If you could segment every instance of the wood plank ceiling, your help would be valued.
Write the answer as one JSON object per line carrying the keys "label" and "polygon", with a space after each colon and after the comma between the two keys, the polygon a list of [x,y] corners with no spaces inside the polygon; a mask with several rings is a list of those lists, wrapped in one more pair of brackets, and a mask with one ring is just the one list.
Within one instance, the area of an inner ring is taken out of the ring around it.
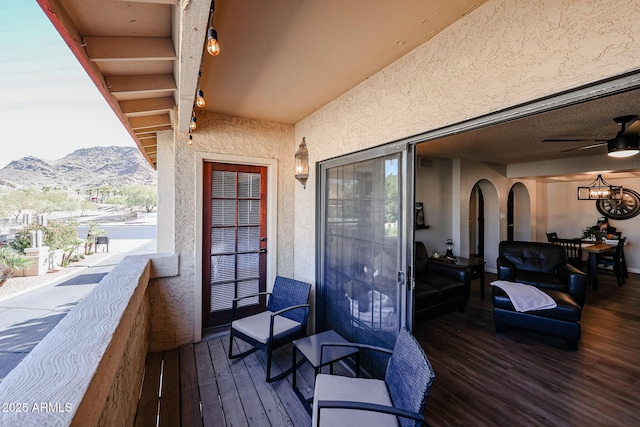
{"label": "wood plank ceiling", "polygon": [[134,139],[144,156],[151,165],[157,167],[157,132],[173,129],[173,117],[176,104],[177,88],[174,72],[177,60],[176,50],[172,38],[172,6],[177,5],[177,0],[144,0],[122,1],[86,0],[37,0],[40,5],[94,82],[118,117]]}

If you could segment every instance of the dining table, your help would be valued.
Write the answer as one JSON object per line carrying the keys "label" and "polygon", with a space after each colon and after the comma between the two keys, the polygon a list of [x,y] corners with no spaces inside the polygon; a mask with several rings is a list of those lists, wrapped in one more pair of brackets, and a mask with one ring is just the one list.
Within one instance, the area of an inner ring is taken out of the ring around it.
{"label": "dining table", "polygon": [[591,285],[592,289],[597,291],[599,288],[598,281],[598,277],[597,258],[598,254],[606,253],[611,251],[615,251],[617,244],[613,244],[607,243],[601,242],[603,243],[587,244],[582,247],[583,251],[588,253],[588,273],[589,281]]}

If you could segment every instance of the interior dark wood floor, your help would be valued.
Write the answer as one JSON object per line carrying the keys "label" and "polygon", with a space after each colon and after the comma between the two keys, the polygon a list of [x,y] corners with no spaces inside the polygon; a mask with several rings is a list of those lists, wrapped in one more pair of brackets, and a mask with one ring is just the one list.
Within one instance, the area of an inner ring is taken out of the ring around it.
{"label": "interior dark wood floor", "polygon": [[505,333],[495,333],[493,320],[490,282],[496,279],[496,275],[486,274],[486,296],[484,301],[480,299],[479,280],[473,281],[471,298],[465,312],[453,312],[419,322],[414,326],[414,334],[422,345],[432,363],[436,375],[424,415],[431,426],[629,426],[640,424],[640,400],[638,393],[640,382],[640,275],[632,274],[623,287],[618,287],[613,274],[600,274],[600,290],[589,290],[581,321],[582,337],[576,352],[566,350],[563,340],[515,328],[508,328]]}

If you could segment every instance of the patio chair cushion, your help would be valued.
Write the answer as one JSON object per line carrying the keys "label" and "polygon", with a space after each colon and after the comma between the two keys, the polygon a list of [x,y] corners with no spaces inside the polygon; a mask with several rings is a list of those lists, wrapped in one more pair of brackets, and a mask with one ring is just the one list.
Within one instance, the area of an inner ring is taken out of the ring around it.
{"label": "patio chair cushion", "polygon": [[[257,314],[233,321],[232,328],[241,333],[261,343],[266,344],[269,338],[270,319],[272,312],[265,311]],[[275,340],[292,333],[302,328],[302,324],[279,315],[274,318],[274,327],[273,336]]]}
{"label": "patio chair cushion", "polygon": [[[331,400],[373,403],[388,406],[393,406],[385,381],[360,378],[354,378],[335,375],[319,374],[316,378],[312,426],[318,426],[318,416],[317,401]],[[337,426],[342,425],[352,427],[364,426],[362,427],[398,426],[397,418],[392,415],[360,410],[332,409],[323,409],[320,418],[321,426]]]}

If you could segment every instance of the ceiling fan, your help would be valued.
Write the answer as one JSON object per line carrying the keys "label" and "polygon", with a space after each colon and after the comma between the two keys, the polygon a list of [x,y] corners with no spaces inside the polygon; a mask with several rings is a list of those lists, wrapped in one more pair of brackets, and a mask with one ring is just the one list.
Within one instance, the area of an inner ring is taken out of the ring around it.
{"label": "ceiling fan", "polygon": [[546,139],[541,142],[568,142],[593,141],[596,143],[561,151],[567,152],[590,149],[606,145],[608,150],[608,155],[612,157],[628,157],[640,153],[640,117],[636,115],[628,115],[613,118],[613,120],[620,125],[620,129],[613,139]]}

